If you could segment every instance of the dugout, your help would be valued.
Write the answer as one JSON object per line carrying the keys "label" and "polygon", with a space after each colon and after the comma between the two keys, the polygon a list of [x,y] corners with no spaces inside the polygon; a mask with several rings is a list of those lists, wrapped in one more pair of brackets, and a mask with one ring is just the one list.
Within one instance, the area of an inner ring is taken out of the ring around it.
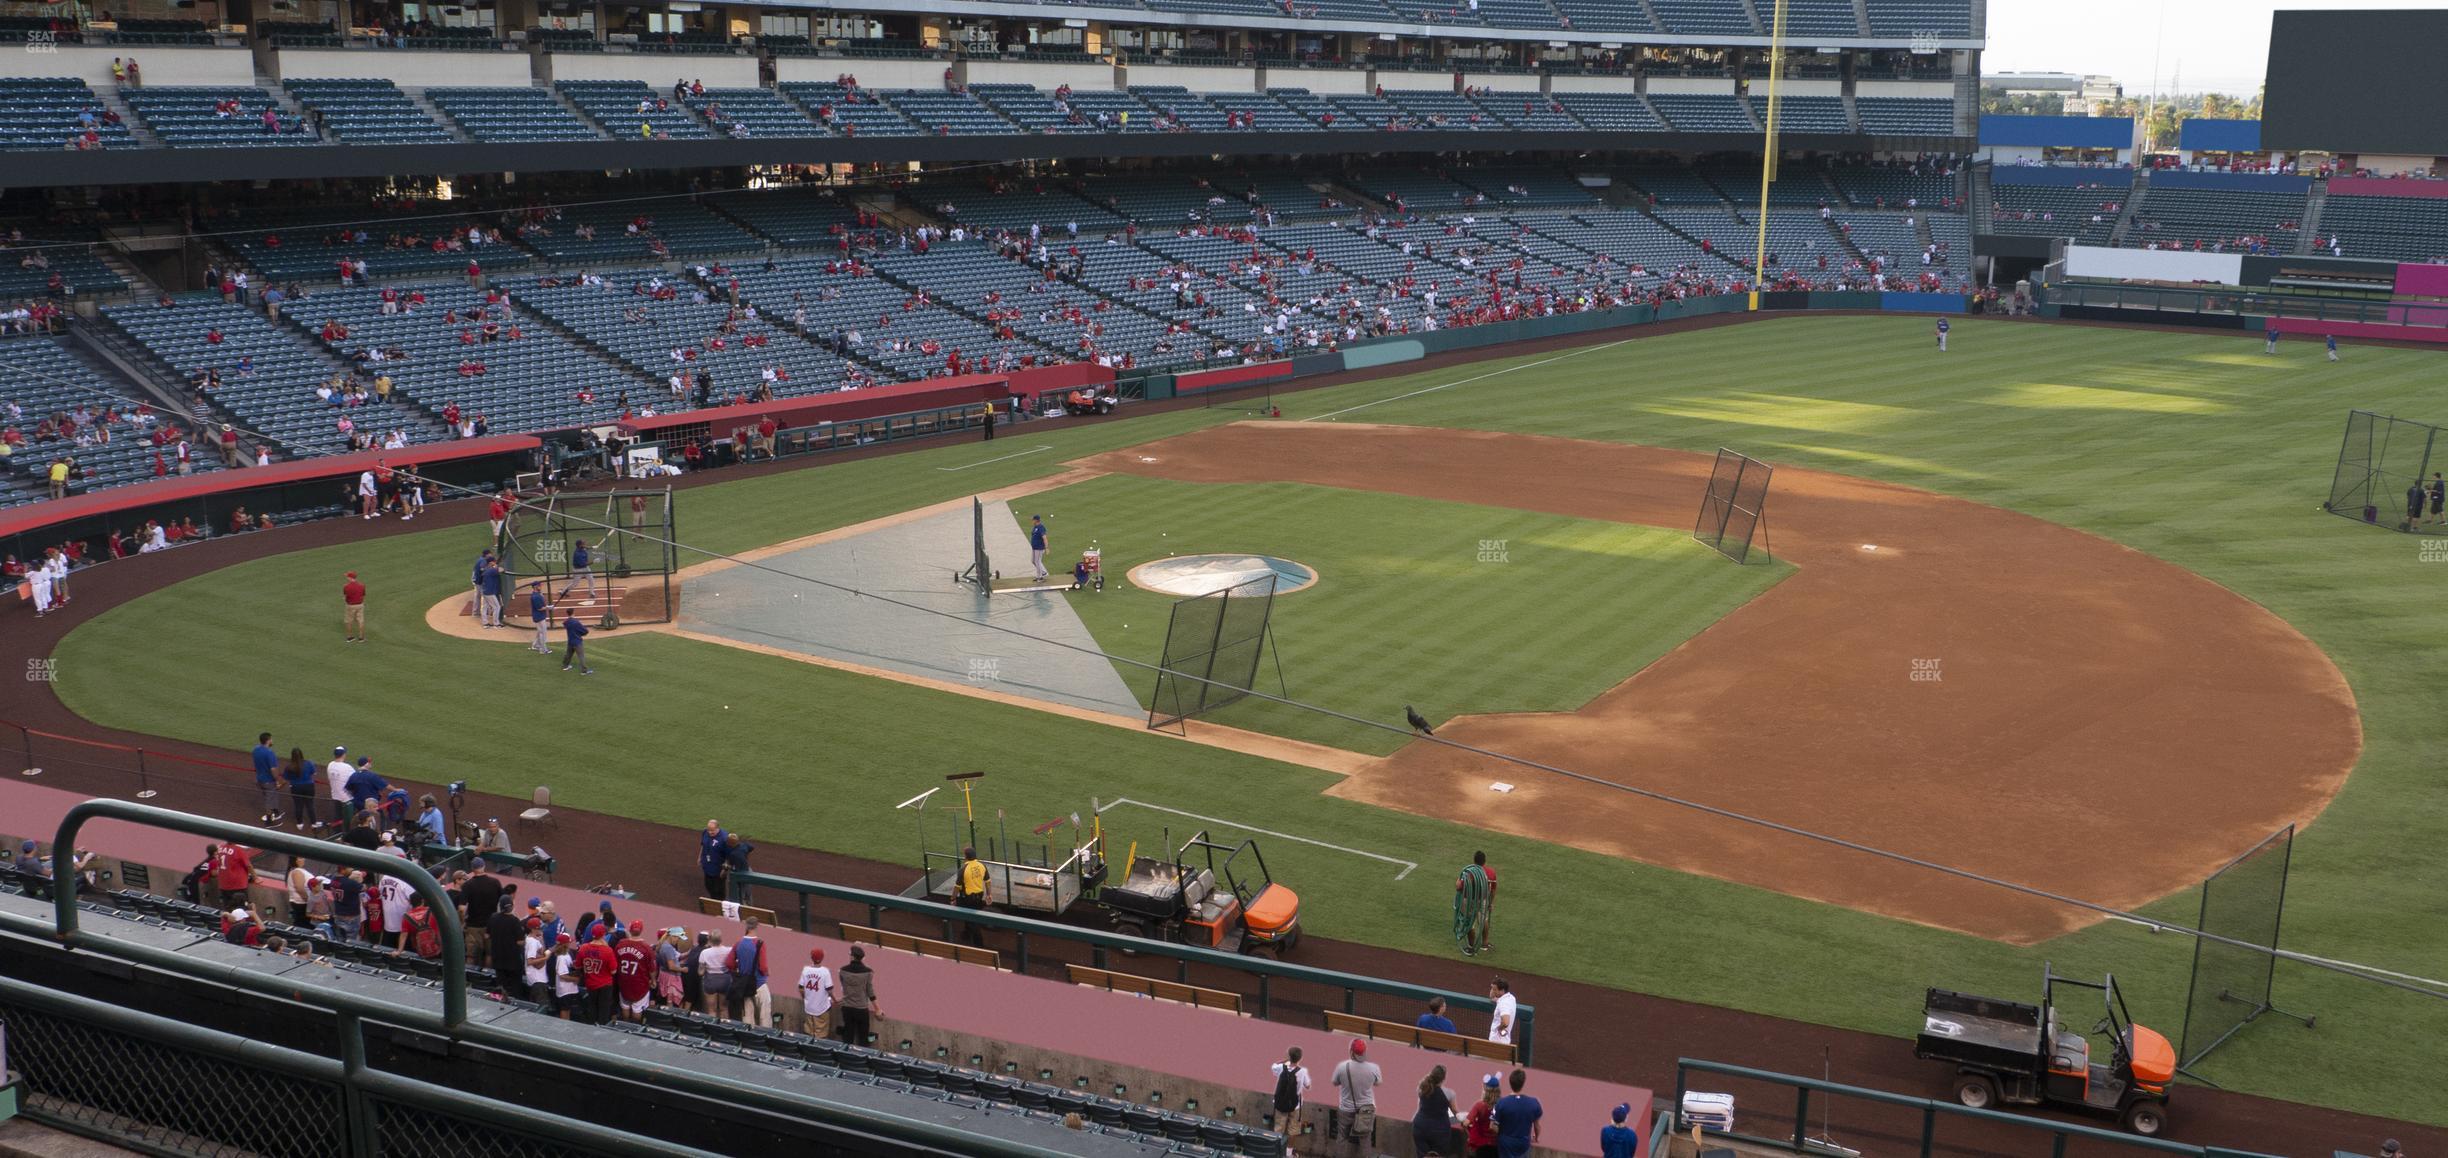
{"label": "dugout", "polygon": [[[769,418],[784,430],[803,434],[814,429],[841,427],[840,435],[852,441],[864,441],[862,426],[888,423],[900,417],[940,411],[944,430],[959,425],[975,426],[975,418],[954,422],[964,412],[972,415],[988,402],[1001,403],[1015,395],[1010,375],[967,375],[775,400],[769,403],[740,403],[623,420],[616,425],[620,438],[635,445],[676,447],[697,439],[713,445],[729,438],[738,428],[754,426]],[[881,439],[885,434],[877,429],[871,438]]]}
{"label": "dugout", "polygon": [[354,511],[357,476],[381,462],[441,485],[434,501],[450,501],[465,490],[492,491],[528,464],[541,440],[530,435],[499,435],[388,451],[370,451],[305,458],[258,467],[206,471],[18,506],[0,513],[0,552],[35,559],[45,549],[73,539],[87,542],[89,561],[109,561],[103,545],[112,531],[133,538],[147,521],[191,520],[217,538],[229,534],[231,517],[242,507],[252,516],[272,515],[278,527]]}

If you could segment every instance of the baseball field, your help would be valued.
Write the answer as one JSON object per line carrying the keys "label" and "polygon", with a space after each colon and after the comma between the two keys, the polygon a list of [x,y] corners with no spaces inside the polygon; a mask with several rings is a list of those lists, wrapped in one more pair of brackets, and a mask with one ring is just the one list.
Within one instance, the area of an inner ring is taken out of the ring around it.
{"label": "baseball field", "polygon": [[[2028,997],[2044,960],[2075,976],[2114,971],[2142,1021],[2176,1034],[2193,941],[1726,817],[1734,812],[2189,925],[2199,879],[2282,824],[2298,823],[2283,946],[2425,978],[2448,956],[2436,893],[2448,874],[2448,795],[2428,757],[2448,736],[2429,662],[2448,639],[2423,583],[2439,581],[2421,541],[2318,513],[2350,408],[2436,420],[2437,353],[2353,348],[2331,365],[2308,343],[2269,357],[2248,337],[1965,321],[1940,356],[1919,319],[1817,317],[1667,334],[1284,395],[1281,419],[1190,409],[1097,425],[1029,424],[988,446],[965,443],[697,487],[681,493],[680,539],[700,552],[748,552],[999,490],[1055,528],[1055,562],[1098,543],[1109,588],[1067,599],[1101,648],[1129,662],[1156,656],[1168,597],[1130,587],[1127,569],[1174,553],[1262,552],[1313,566],[1319,583],[1276,601],[1283,695],[1325,711],[1245,700],[1195,744],[1134,727],[642,628],[597,634],[592,679],[515,648],[430,631],[425,612],[464,588],[481,533],[443,529],[248,561],[135,599],[74,630],[56,653],[61,700],[98,724],[243,750],[258,729],[375,754],[391,777],[516,795],[549,783],[559,804],[688,827],[720,814],[758,839],[912,864],[915,840],[892,806],[955,770],[988,769],[979,802],[1040,818],[1111,801],[1109,832],[1153,843],[1163,826],[1264,827],[1269,866],[1300,889],[1316,936],[1449,955],[1451,871],[1481,848],[1503,869],[1503,968],[1899,1036],[1914,1033],[1924,986]],[[2276,977],[2281,1005],[2319,1016],[2316,1030],[2274,1018],[2247,1028],[2204,1066],[2227,1088],[2448,1125],[2433,1070],[2406,1061],[2448,1034],[2448,1002],[2290,963]],[[1774,463],[1769,560],[1738,568],[1688,538],[1710,452],[1724,445]],[[344,647],[323,608],[350,569],[373,589],[369,646]],[[166,657],[239,656],[248,678],[165,693]],[[1405,739],[1406,703],[1461,741],[1567,770],[1570,776]],[[1267,738],[1325,755],[1274,760]],[[1116,671],[1143,698],[1141,668]]]}

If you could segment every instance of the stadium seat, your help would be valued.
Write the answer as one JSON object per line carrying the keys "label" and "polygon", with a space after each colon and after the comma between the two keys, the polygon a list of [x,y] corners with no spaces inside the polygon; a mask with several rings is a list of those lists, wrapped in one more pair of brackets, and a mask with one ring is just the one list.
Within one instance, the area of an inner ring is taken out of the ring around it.
{"label": "stadium seat", "polygon": [[427,97],[476,141],[488,143],[517,143],[604,139],[604,134],[579,119],[544,90],[522,87],[437,87],[424,90]]}
{"label": "stadium seat", "polygon": [[[1841,96],[1782,96],[1779,101],[1779,132],[1844,134],[1852,130]],[[1766,96],[1753,95],[1748,98],[1754,115],[1765,125],[1769,114]]]}
{"label": "stadium seat", "polygon": [[2266,252],[2291,253],[2306,212],[2308,180],[2304,188],[2284,192],[2250,188],[2181,188],[2165,182],[2153,183],[2136,204],[2134,219],[2123,244],[2129,247],[2201,244],[2222,251],[2252,250],[2267,240]]}
{"label": "stadium seat", "polygon": [[2326,241],[2335,236],[2344,256],[2388,259],[2411,262],[2438,262],[2448,258],[2448,200],[2410,197],[2332,194],[2327,198],[2320,224],[2318,252],[2326,252]]}
{"label": "stadium seat", "polygon": [[1648,0],[1667,33],[1682,35],[1751,35],[1761,31],[1754,25],[1747,5],[1726,0]]}
{"label": "stadium seat", "polygon": [[1943,37],[1968,38],[1971,34],[1970,0],[1862,0],[1867,11],[1870,36],[1884,38],[1907,38],[1926,34]]}
{"label": "stadium seat", "polygon": [[[1984,225],[1988,233],[2069,237],[2081,244],[2108,245],[2121,208],[2132,196],[2132,172],[2122,167],[2082,171],[2083,181],[2073,186],[2054,182],[2054,174],[2045,169],[2030,170],[2017,166],[1997,166],[1992,169],[1991,220]],[[2053,178],[2048,184],[2039,182],[2042,177]]]}
{"label": "stadium seat", "polygon": [[1861,97],[1855,101],[1863,132],[1876,135],[1952,135],[1955,131],[1955,106],[1951,100],[1920,98],[1881,98]]}
{"label": "stadium seat", "polygon": [[[280,112],[274,99],[262,89],[246,86],[150,86],[122,90],[121,96],[140,120],[170,148],[204,147],[304,147],[325,145],[323,138],[306,130],[298,117]],[[262,118],[267,109],[276,112],[278,129],[267,130]]]}
{"label": "stadium seat", "polygon": [[1651,92],[1648,98],[1657,111],[1677,129],[1688,132],[1727,132],[1746,133],[1759,131],[1742,99],[1729,94],[1659,93]]}
{"label": "stadium seat", "polygon": [[[140,425],[128,420],[113,427],[111,442],[80,446],[68,441],[35,442],[32,435],[43,419],[84,407],[98,415],[113,408],[130,415],[147,399],[91,369],[52,336],[30,335],[0,338],[0,401],[18,404],[24,415],[14,424],[29,440],[17,453],[0,460],[0,506],[40,500],[47,495],[45,474],[54,455],[73,455],[76,468],[69,487],[73,495],[153,480],[154,455],[161,452],[167,462],[173,456],[149,444]],[[199,443],[192,460],[197,471],[220,470],[220,457]],[[188,426],[185,415],[163,416],[175,428]]]}
{"label": "stadium seat", "polygon": [[97,147],[107,149],[136,147],[136,141],[127,125],[107,123],[104,103],[83,80],[71,77],[0,77],[0,149],[55,151],[89,129],[95,134]]}
{"label": "stadium seat", "polygon": [[416,144],[451,143],[455,138],[409,99],[394,83],[383,79],[287,80],[282,84],[301,105],[318,115],[322,129],[343,144]]}
{"label": "stadium seat", "polygon": [[653,129],[653,139],[710,139],[714,135],[705,123],[694,117],[685,102],[675,103],[670,92],[659,92],[641,81],[556,81],[553,89],[579,109],[581,113],[616,141],[645,139],[644,127]]}
{"label": "stadium seat", "polygon": [[839,135],[864,136],[921,136],[922,129],[895,109],[881,102],[864,90],[851,90],[833,82],[785,82],[780,87],[782,92],[809,112],[813,120]]}

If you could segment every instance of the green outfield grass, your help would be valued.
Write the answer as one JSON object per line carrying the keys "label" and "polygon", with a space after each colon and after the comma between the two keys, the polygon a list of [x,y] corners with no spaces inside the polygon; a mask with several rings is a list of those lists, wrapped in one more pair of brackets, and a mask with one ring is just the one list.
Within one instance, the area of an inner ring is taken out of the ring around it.
{"label": "green outfield grass", "polygon": [[[1110,475],[1032,497],[1025,504],[1076,540],[1096,539],[1109,583],[1102,594],[1071,596],[1072,605],[1107,652],[1147,665],[1159,663],[1174,597],[1134,587],[1125,576],[1130,567],[1171,555],[1254,552],[1295,560],[1319,572],[1318,584],[1277,598],[1271,616],[1277,654],[1262,661],[1258,689],[1402,728],[1404,703],[1414,703],[1433,724],[1464,713],[1567,711],[1579,707],[1766,589],[1792,569],[1784,563],[1739,567],[1679,531],[1300,484],[1212,485]],[[1259,699],[1245,699],[1203,719],[1371,754],[1387,754],[1408,741],[1406,732],[1381,730]],[[1123,676],[1146,706],[1155,684],[1147,669],[1121,666]]]}
{"label": "green outfield grass", "polygon": [[[342,741],[412,782],[458,779],[510,795],[549,782],[562,803],[694,827],[708,815],[755,818],[753,836],[908,863],[915,837],[885,810],[950,768],[993,768],[994,806],[1047,815],[1123,796],[1311,837],[1423,865],[1398,883],[1389,864],[1303,844],[1269,844],[1268,862],[1302,891],[1319,935],[1447,953],[1450,871],[1479,846],[1506,869],[1504,967],[1902,1036],[1914,1032],[1924,985],[2025,996],[2044,958],[2072,974],[2115,970],[2144,1021],[2176,1032],[2191,942],[2111,923],[2026,950],[1327,797],[1325,773],[673,638],[618,632],[596,639],[598,676],[583,681],[511,646],[435,638],[421,627],[423,609],[461,587],[481,534],[462,528],[305,552],[232,567],[133,601],[77,629],[58,650],[58,692],[99,723],[244,749],[260,727],[310,748]],[[2317,513],[2349,407],[2444,419],[2440,354],[2350,347],[2334,366],[2306,342],[2264,359],[2254,338],[1963,321],[1943,357],[1928,347],[1926,319],[1794,318],[1278,397],[1288,415],[1467,426],[1711,450],[1721,444],[1788,463],[1927,487],[2078,526],[2200,572],[2275,610],[2324,647],[2351,680],[2365,719],[2367,750],[2344,792],[2298,840],[2287,918],[2288,947],[2434,977],[2448,967],[2448,926],[2436,913],[2448,866],[2448,785],[2435,768],[2448,728],[2434,661],[2448,641],[2431,589],[2448,565],[2420,563],[2419,542]],[[756,546],[1053,472],[1064,459],[1191,429],[1214,418],[1185,412],[1089,428],[1025,427],[990,447],[968,444],[729,483],[682,495],[682,537],[716,550]],[[2438,1084],[2448,1005],[2290,965],[2279,976],[2282,1004],[2320,1016],[2313,1032],[2278,1021],[2248,1028],[2207,1069],[2230,1088],[2448,1125]],[[372,645],[339,645],[334,588],[350,568],[373,586]],[[166,687],[163,655],[230,657],[239,678]],[[1295,693],[1373,703],[1369,688],[1308,685],[1317,664],[1287,658]],[[1107,816],[1119,839],[1148,838],[1172,818],[1123,806]],[[1409,663],[1470,644],[1421,621]],[[2184,799],[2093,801],[2186,823]],[[2036,826],[2034,835],[2095,858],[2118,854]],[[2190,897],[2158,903],[2152,915],[2189,921]],[[806,748],[811,728],[860,742]],[[786,784],[739,768],[806,769]],[[1041,444],[1053,450],[976,466]]]}

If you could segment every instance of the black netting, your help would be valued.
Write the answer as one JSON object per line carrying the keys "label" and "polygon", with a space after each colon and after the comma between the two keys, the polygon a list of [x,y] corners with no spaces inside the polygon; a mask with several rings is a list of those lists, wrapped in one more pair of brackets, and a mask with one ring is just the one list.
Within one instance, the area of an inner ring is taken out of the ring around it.
{"label": "black netting", "polygon": [[370,1098],[376,1125],[376,1153],[382,1158],[600,1158],[599,1153],[378,1098]]}
{"label": "black netting", "polygon": [[136,1141],[157,1152],[207,1156],[265,1155],[321,1158],[346,1152],[340,1091],[336,1086],[257,1068],[230,1057],[201,1054],[0,1000],[0,1023],[8,1026],[9,1063],[24,1076],[33,1115],[86,1131]]}
{"label": "black netting", "polygon": [[2438,427],[2360,410],[2351,412],[2324,510],[2360,521],[2409,532],[2421,526],[2420,514],[2409,517],[2409,507],[2419,500],[2408,492],[2422,488],[2430,479]]}
{"label": "black netting", "polygon": [[[514,623],[527,623],[528,607],[524,591],[539,580],[554,606],[554,619],[571,610],[591,619],[610,609],[627,622],[660,622],[670,620],[670,577],[679,570],[671,495],[667,488],[555,494],[527,498],[509,512],[496,546],[502,569],[506,616]],[[588,574],[582,585],[573,571],[578,544],[588,545]],[[593,602],[608,592],[619,597]]]}
{"label": "black netting", "polygon": [[1696,539],[1739,563],[1744,562],[1764,517],[1765,504],[1772,470],[1767,464],[1723,448],[1718,453],[1693,532]]}
{"label": "black netting", "polygon": [[2289,825],[2205,880],[2198,928],[2205,933],[2256,946],[2252,948],[2198,937],[2194,965],[2179,1050],[2180,1064],[2190,1068],[2248,1022],[2271,1009],[2275,961],[2294,829]]}
{"label": "black netting", "polygon": [[1150,708],[1150,727],[1164,727],[1241,700],[1253,686],[1263,653],[1277,576],[1272,573],[1205,595],[1175,602]]}

